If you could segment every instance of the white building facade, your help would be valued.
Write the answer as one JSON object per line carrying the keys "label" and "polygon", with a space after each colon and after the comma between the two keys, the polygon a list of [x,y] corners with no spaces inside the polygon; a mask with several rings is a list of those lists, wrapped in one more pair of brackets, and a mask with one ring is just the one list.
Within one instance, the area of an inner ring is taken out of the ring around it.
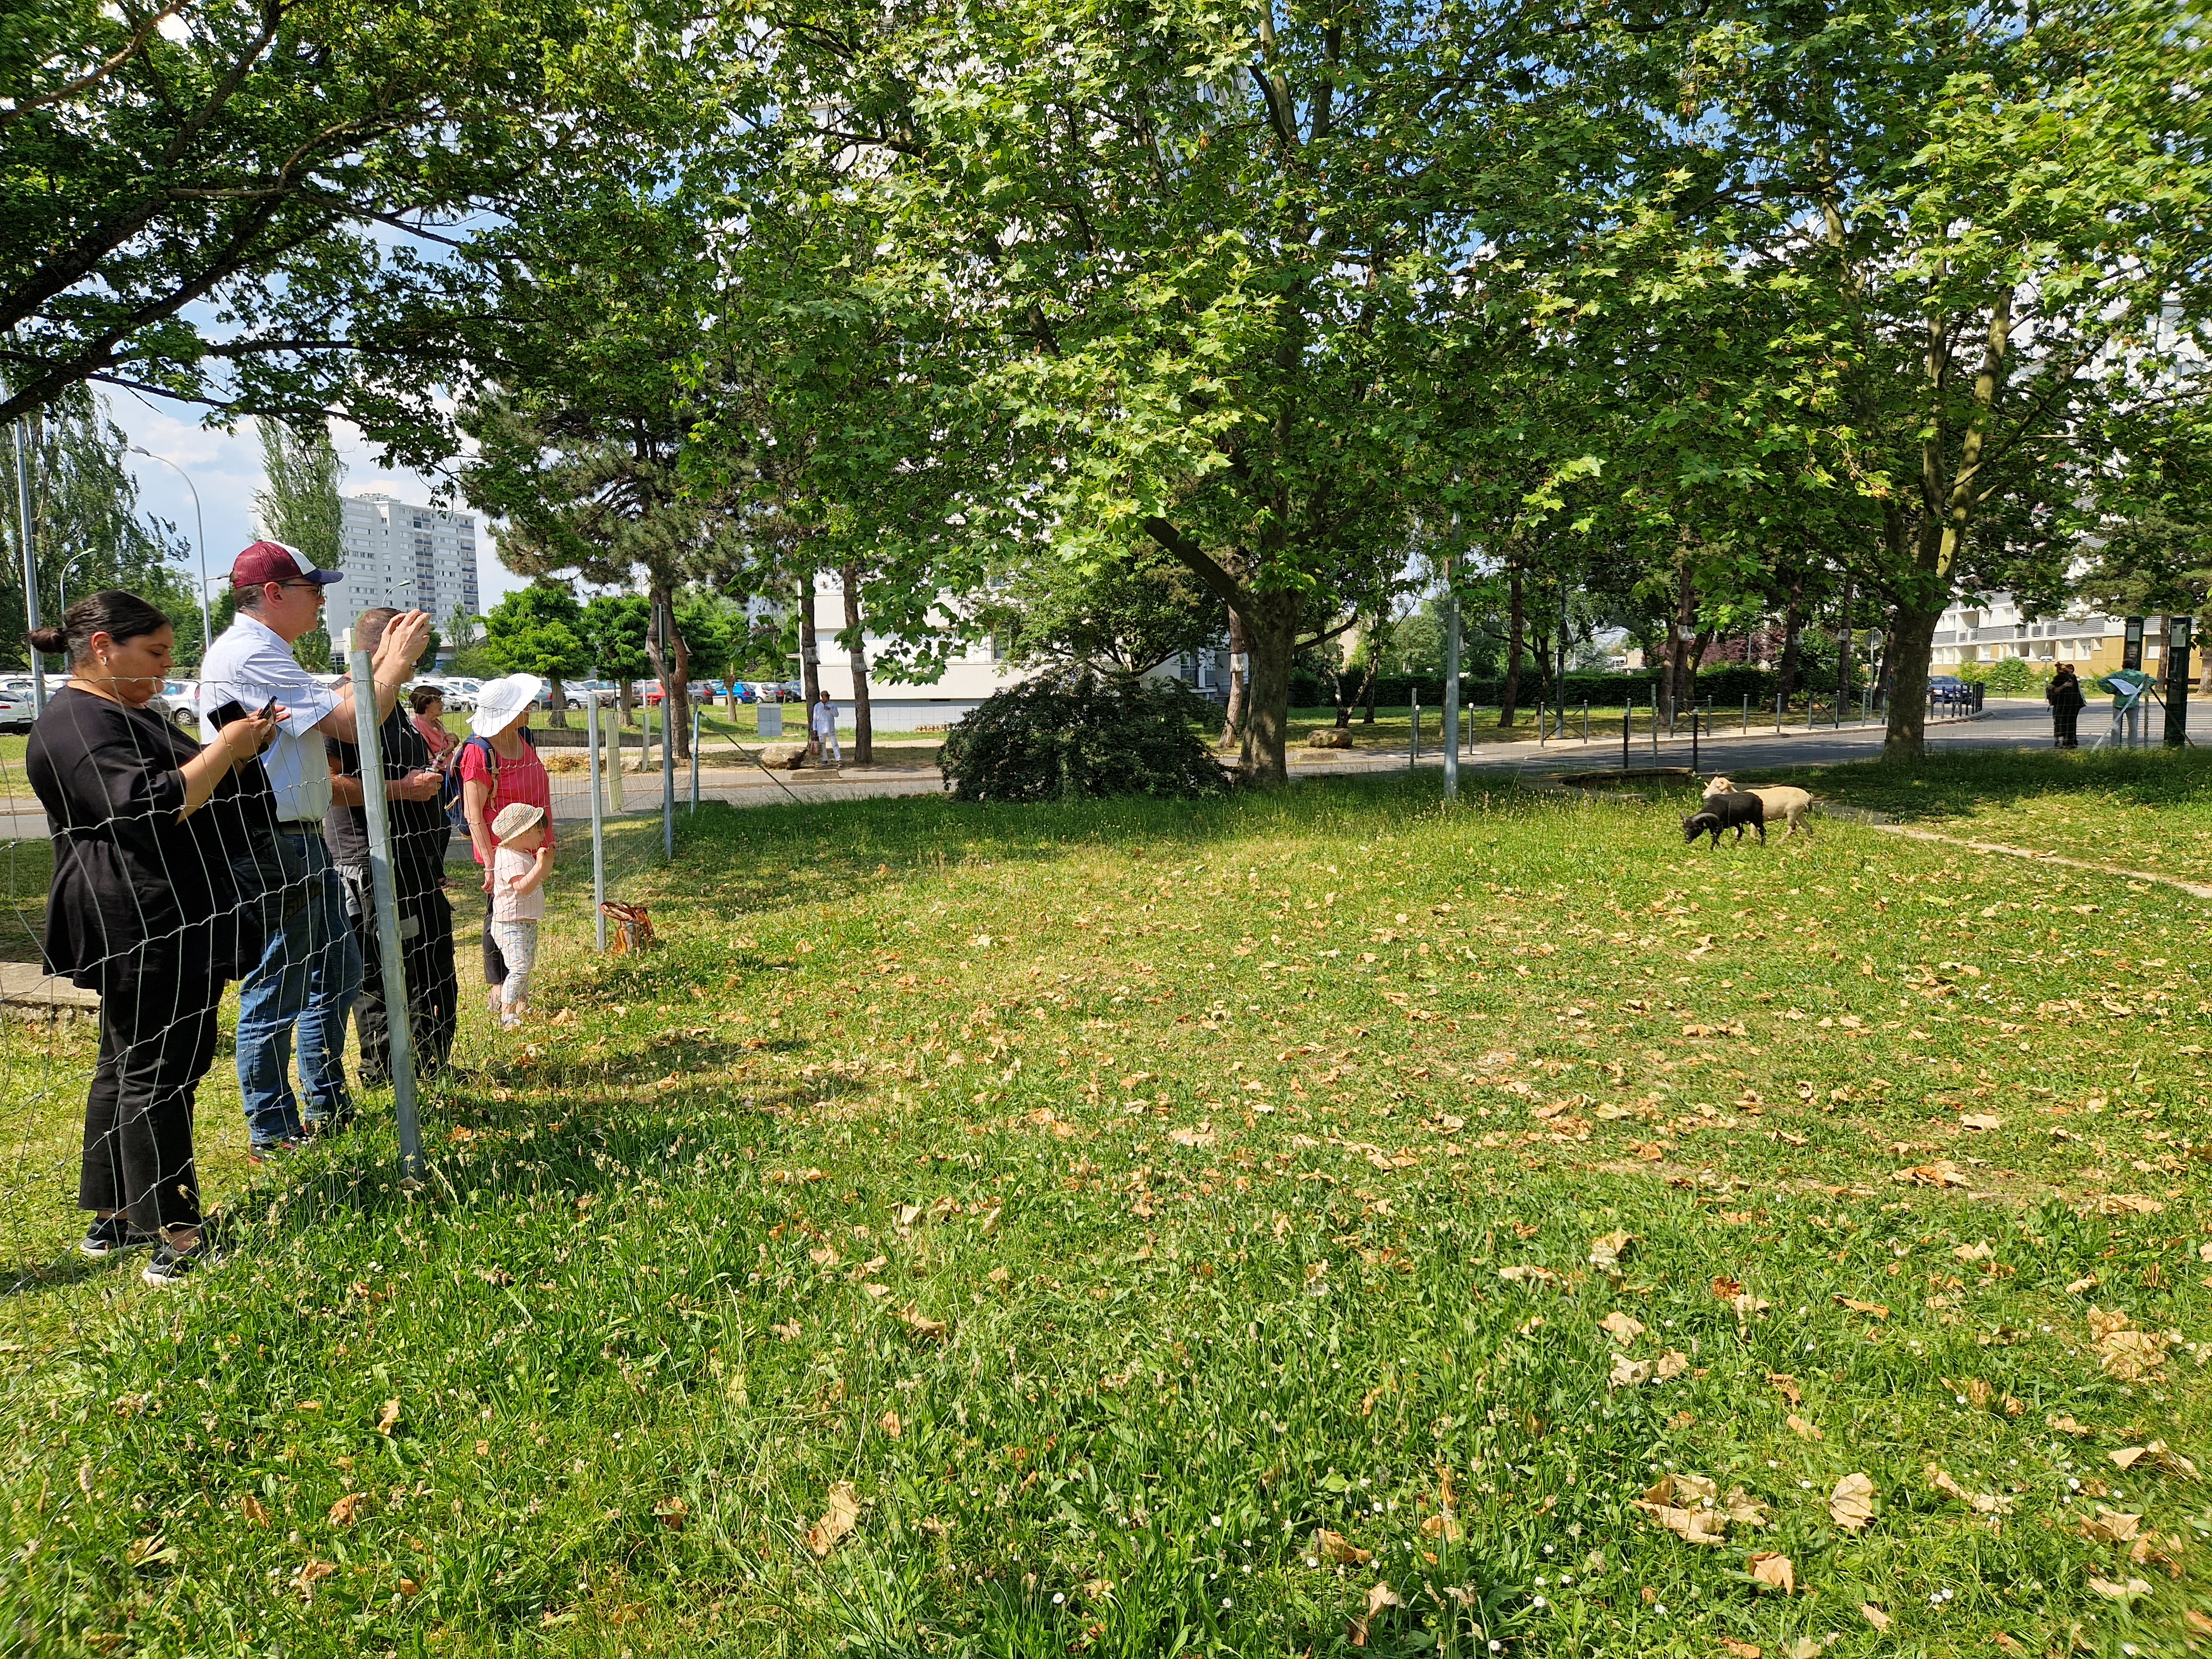
{"label": "white building facade", "polygon": [[330,624],[334,634],[349,629],[353,617],[372,607],[426,611],[442,635],[457,607],[472,617],[479,612],[475,520],[471,514],[402,502],[381,492],[363,490],[342,500],[341,549],[344,580],[331,595]]}

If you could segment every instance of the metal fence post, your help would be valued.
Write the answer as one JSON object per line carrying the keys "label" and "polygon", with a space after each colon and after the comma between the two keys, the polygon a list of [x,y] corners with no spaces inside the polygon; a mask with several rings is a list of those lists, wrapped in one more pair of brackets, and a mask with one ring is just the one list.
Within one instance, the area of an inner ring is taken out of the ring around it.
{"label": "metal fence post", "polygon": [[1420,708],[1416,693],[1411,697],[1411,734],[1409,743],[1409,768],[1418,763],[1419,752],[1420,721]]}
{"label": "metal fence post", "polygon": [[700,803],[700,742],[702,725],[702,710],[695,703],[691,711],[690,782],[690,811],[695,814]]}
{"label": "metal fence post", "polygon": [[1446,596],[1445,677],[1441,737],[1443,748],[1443,796],[1448,800],[1456,799],[1459,787],[1460,744],[1462,736],[1460,659],[1461,653],[1460,616],[1456,592],[1452,590]]}
{"label": "metal fence post", "polygon": [[396,1124],[403,1179],[418,1182],[424,1174],[412,1052],[411,1013],[398,915],[395,878],[380,739],[380,726],[370,656],[364,648],[352,652],[349,658],[377,938],[390,1051],[389,1067],[394,1093]]}
{"label": "metal fence post", "polygon": [[[587,706],[593,893],[596,948],[603,953],[606,947],[605,834],[601,788],[601,774],[605,763],[602,750],[602,730],[598,695],[592,691]],[[618,726],[616,760],[619,765]]]}
{"label": "metal fence post", "polygon": [[675,782],[672,732],[673,711],[671,695],[664,689],[660,737],[661,743],[663,784],[664,848],[665,857],[672,861]]}
{"label": "metal fence post", "polygon": [[[15,422],[13,435],[15,465],[27,633],[40,626],[29,480],[29,462],[26,442],[28,416]],[[46,700],[43,653],[27,647],[27,658],[29,664],[34,717],[44,714]],[[204,655],[211,641],[203,641]]]}

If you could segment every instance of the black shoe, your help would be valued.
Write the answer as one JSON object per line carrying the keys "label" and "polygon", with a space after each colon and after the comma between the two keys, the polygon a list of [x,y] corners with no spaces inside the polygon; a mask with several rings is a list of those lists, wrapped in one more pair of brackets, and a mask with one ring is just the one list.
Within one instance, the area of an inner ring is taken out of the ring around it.
{"label": "black shoe", "polygon": [[113,1216],[95,1218],[84,1238],[78,1244],[79,1252],[98,1261],[121,1251],[150,1246],[156,1242],[154,1236],[131,1230],[125,1214],[118,1213]]}
{"label": "black shoe", "polygon": [[289,1137],[268,1143],[252,1146],[247,1154],[249,1164],[256,1167],[261,1167],[283,1158],[297,1151],[302,1143],[301,1139]]}
{"label": "black shoe", "polygon": [[222,1265],[225,1258],[204,1233],[191,1249],[181,1251],[165,1239],[157,1246],[153,1258],[141,1273],[142,1282],[151,1287],[168,1287],[181,1284],[195,1273]]}

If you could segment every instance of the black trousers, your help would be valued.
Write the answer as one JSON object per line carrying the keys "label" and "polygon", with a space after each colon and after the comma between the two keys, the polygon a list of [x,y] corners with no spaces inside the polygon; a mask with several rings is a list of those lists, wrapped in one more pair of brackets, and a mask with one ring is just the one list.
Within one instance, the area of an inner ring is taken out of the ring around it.
{"label": "black trousers", "polygon": [[[418,1078],[434,1074],[448,1064],[457,1028],[459,996],[451,904],[444,890],[421,872],[400,867],[396,900],[414,1063]],[[362,989],[354,1006],[363,1081],[372,1086],[387,1083],[390,1077],[389,1005],[384,988],[373,890],[367,866],[338,866],[349,915],[364,961]]]}
{"label": "black trousers", "polygon": [[490,926],[494,897],[488,892],[484,895],[485,919],[482,934],[482,952],[484,982],[489,988],[503,985],[507,976],[507,965]]}
{"label": "black trousers", "polygon": [[223,985],[211,927],[199,924],[118,957],[105,966],[100,982],[100,1038],[95,1073],[88,1100],[78,1204],[94,1212],[126,1212],[131,1227],[143,1232],[199,1224],[201,1218],[193,1145],[196,1086],[212,1062],[217,1038],[216,1007]]}
{"label": "black trousers", "polygon": [[2053,710],[2055,746],[2062,748],[2074,748],[2078,746],[2076,727],[2081,708],[2077,706],[2054,706]]}

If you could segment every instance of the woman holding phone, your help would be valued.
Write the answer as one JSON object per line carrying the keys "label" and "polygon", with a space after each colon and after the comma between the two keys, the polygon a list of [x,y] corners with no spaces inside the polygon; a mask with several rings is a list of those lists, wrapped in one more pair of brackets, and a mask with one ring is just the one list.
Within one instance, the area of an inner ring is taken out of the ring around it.
{"label": "woman holding phone", "polygon": [[47,816],[55,857],[44,945],[51,970],[100,994],[99,1059],[87,1103],[79,1204],[95,1218],[79,1249],[95,1258],[149,1243],[155,1254],[142,1276],[149,1285],[175,1285],[215,1259],[200,1213],[192,1140],[193,1097],[216,1050],[217,1004],[225,980],[258,955],[259,939],[240,938],[244,915],[232,872],[233,854],[246,836],[239,769],[265,750],[284,711],[275,706],[231,722],[204,749],[148,706],[172,671],[173,629],[164,613],[128,592],[104,590],[70,605],[60,627],[33,631],[33,648],[67,654],[70,674],[30,732],[25,769]]}

